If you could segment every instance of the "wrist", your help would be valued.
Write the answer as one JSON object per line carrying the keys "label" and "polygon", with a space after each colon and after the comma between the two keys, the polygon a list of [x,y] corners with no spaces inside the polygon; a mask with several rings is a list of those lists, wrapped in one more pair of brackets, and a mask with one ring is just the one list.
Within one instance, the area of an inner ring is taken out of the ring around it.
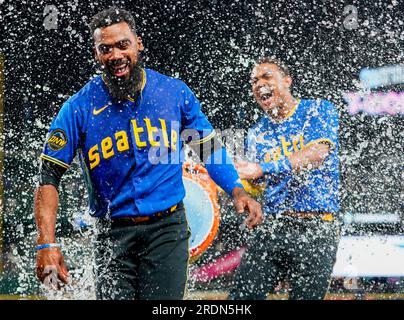
{"label": "wrist", "polygon": [[235,198],[245,195],[248,195],[244,188],[240,186],[237,186],[233,188],[232,193],[232,197]]}
{"label": "wrist", "polygon": [[60,248],[61,246],[61,244],[57,243],[44,243],[46,244],[41,244],[36,246],[35,248],[38,252],[38,250],[54,248]]}
{"label": "wrist", "polygon": [[253,179],[258,179],[264,176],[264,172],[265,174],[263,167],[262,168],[261,164],[258,163],[256,169],[256,174]]}
{"label": "wrist", "polygon": [[40,236],[37,238],[36,245],[39,245],[52,243],[56,243],[56,238],[51,236]]}

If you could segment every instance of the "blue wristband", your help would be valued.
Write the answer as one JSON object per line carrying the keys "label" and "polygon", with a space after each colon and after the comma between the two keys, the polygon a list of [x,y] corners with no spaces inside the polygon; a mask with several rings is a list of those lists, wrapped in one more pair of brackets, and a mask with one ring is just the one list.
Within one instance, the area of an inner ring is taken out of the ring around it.
{"label": "blue wristband", "polygon": [[46,248],[61,247],[61,244],[55,243],[50,243],[48,244],[44,244],[36,246],[36,250],[41,250]]}
{"label": "blue wristband", "polygon": [[264,174],[269,174],[280,175],[289,174],[292,170],[292,166],[288,158],[284,157],[277,161],[272,161],[263,163],[259,163],[262,169]]}

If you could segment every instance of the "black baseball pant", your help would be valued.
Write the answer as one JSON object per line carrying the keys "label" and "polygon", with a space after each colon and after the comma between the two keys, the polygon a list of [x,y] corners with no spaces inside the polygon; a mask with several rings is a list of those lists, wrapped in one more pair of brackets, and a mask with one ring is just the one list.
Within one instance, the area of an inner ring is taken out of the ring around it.
{"label": "black baseball pant", "polygon": [[183,299],[187,281],[189,252],[188,243],[190,232],[184,208],[182,202],[171,214],[144,222],[121,221],[113,222],[99,220],[98,225],[98,233],[95,245],[95,259],[96,293],[97,299],[130,300],[134,299],[145,300],[159,299],[163,300],[172,299],[178,300]]}
{"label": "black baseball pant", "polygon": [[339,223],[335,221],[324,221],[319,218],[307,219],[283,216],[277,219],[267,220],[260,226],[252,232],[248,241],[248,248],[242,259],[241,263],[236,272],[234,283],[229,298],[239,300],[261,300],[267,298],[268,293],[273,293],[280,282],[287,281],[289,285],[289,299],[296,300],[316,300],[323,299],[328,289],[333,268],[335,262],[339,238]]}

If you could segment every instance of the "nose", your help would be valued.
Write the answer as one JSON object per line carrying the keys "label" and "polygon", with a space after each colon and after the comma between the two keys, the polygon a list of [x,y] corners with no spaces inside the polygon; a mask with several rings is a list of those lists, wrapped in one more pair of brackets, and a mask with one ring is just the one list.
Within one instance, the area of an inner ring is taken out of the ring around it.
{"label": "nose", "polygon": [[259,90],[266,85],[265,84],[262,80],[261,80],[259,80],[253,84],[253,90]]}
{"label": "nose", "polygon": [[118,60],[123,58],[124,57],[120,49],[115,47],[111,49],[113,50],[112,51],[110,56],[110,60]]}

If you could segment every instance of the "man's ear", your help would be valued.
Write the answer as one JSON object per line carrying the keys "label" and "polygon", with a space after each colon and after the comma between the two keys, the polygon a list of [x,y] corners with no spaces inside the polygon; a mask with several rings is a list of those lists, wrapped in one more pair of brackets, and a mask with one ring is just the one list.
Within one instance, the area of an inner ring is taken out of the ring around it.
{"label": "man's ear", "polygon": [[95,47],[96,46],[93,46],[93,50],[94,58],[96,62],[100,62],[97,51]]}
{"label": "man's ear", "polygon": [[144,50],[144,46],[143,45],[141,36],[137,36],[137,41],[138,51],[142,51]]}
{"label": "man's ear", "polygon": [[284,77],[284,82],[286,87],[289,88],[291,87],[293,81],[291,77],[289,75]]}

